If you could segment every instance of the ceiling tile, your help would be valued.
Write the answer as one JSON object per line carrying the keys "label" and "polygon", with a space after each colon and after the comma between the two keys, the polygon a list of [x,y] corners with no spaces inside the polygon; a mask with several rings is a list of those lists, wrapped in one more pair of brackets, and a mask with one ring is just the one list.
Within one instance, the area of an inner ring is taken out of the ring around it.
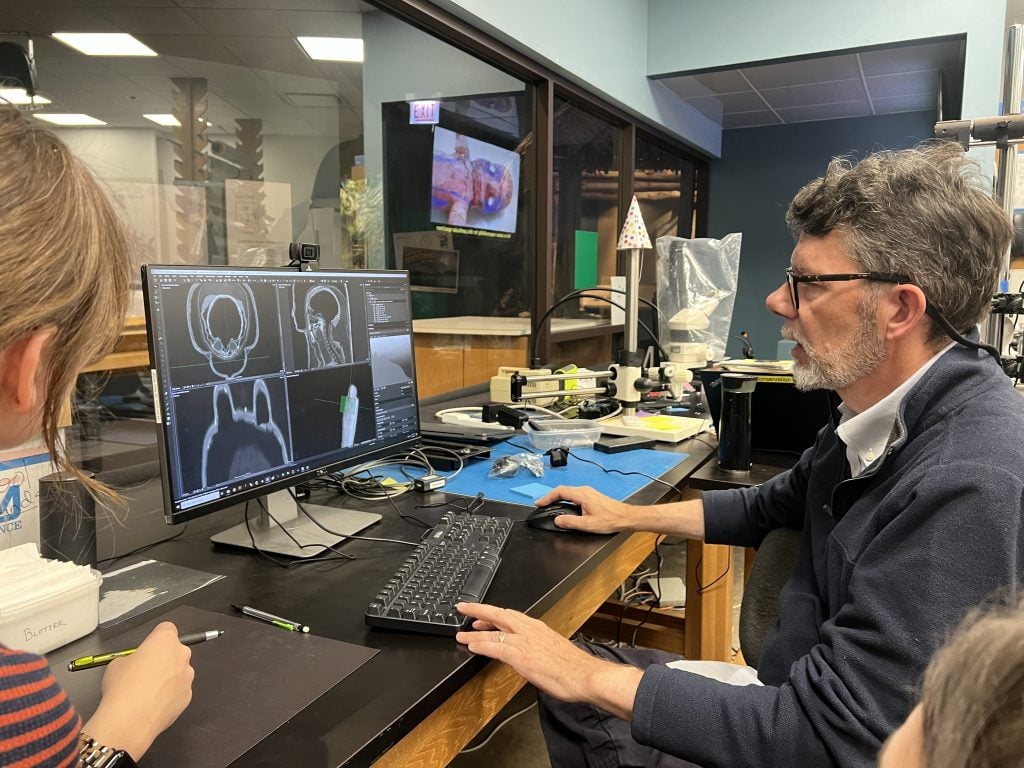
{"label": "ceiling tile", "polygon": [[730,93],[750,90],[750,86],[734,68],[733,69],[694,75],[696,81],[715,93]]}
{"label": "ceiling tile", "polygon": [[77,0],[77,4],[83,7],[109,9],[124,8],[128,7],[132,8],[151,7],[168,7],[174,5],[173,0]]}
{"label": "ceiling tile", "polygon": [[268,9],[271,7],[268,0],[173,0],[180,7],[189,9],[193,8],[214,9]]}
{"label": "ceiling tile", "polygon": [[282,97],[277,94],[267,90],[259,91],[240,91],[218,90],[217,95],[230,105],[251,114],[255,111],[265,110],[268,114],[276,109],[276,114],[286,115],[292,108],[287,105]]}
{"label": "ceiling tile", "polygon": [[237,65],[195,60],[175,59],[177,66],[185,72],[186,76],[206,78],[210,89],[247,90],[260,91],[266,89],[266,82],[259,76],[259,71],[252,68]]}
{"label": "ceiling tile", "polygon": [[683,76],[679,77],[664,78],[654,81],[663,85],[679,97],[684,99],[695,98],[713,95],[716,93],[702,84],[692,76]]}
{"label": "ceiling tile", "polygon": [[358,38],[362,38],[362,16],[356,13],[297,11],[289,11],[281,15],[286,26],[294,36],[324,36]]}
{"label": "ceiling tile", "polygon": [[782,118],[788,123],[866,116],[872,115],[871,106],[865,98],[860,100],[828,104],[821,104],[781,109],[777,110]]}
{"label": "ceiling tile", "polygon": [[721,124],[724,110],[720,98],[716,96],[708,96],[699,98],[687,99],[687,103],[715,122]]}
{"label": "ceiling tile", "polygon": [[336,94],[336,90],[333,84],[321,77],[311,77],[266,70],[258,70],[256,73],[263,82],[279,93],[291,92],[296,93]]}
{"label": "ceiling tile", "polygon": [[21,21],[20,31],[27,31],[33,34],[46,35],[56,31],[93,32],[113,32],[124,31],[120,26],[91,9],[76,7],[61,7],[23,4],[9,11]]}
{"label": "ceiling tile", "polygon": [[900,96],[878,98],[871,100],[878,114],[886,114],[902,112],[931,110],[937,112],[937,94],[916,94]]}
{"label": "ceiling tile", "polygon": [[[0,12],[0,29],[9,30],[16,30],[23,26],[20,18],[18,18],[10,13],[6,10]],[[17,41],[19,37],[12,37],[11,41]]]}
{"label": "ceiling tile", "polygon": [[106,8],[97,10],[113,24],[117,25],[123,30],[132,34],[184,34],[201,35],[207,31],[181,9],[160,7],[158,8],[146,7],[144,8]]}
{"label": "ceiling tile", "polygon": [[765,101],[755,92],[750,91],[742,93],[724,94],[717,97],[721,102],[726,113],[753,111],[759,111],[766,108]]}
{"label": "ceiling tile", "polygon": [[176,76],[183,73],[172,61],[170,57],[163,56],[155,57],[123,57],[111,58],[107,60],[108,71],[129,77],[143,76]]}
{"label": "ceiling tile", "polygon": [[291,34],[278,13],[268,10],[205,9],[197,8],[189,8],[187,13],[211,34],[230,36],[255,37],[287,37]]}
{"label": "ceiling tile", "polygon": [[269,7],[280,10],[321,11],[356,13],[360,13],[367,10],[377,10],[357,0],[266,0]]}
{"label": "ceiling tile", "polygon": [[722,129],[742,128],[760,126],[777,125],[781,123],[778,117],[769,110],[759,110],[750,112],[734,113],[724,116]]}
{"label": "ceiling tile", "polygon": [[955,40],[935,43],[910,45],[871,51],[862,51],[860,55],[865,76],[871,76],[958,66],[962,65],[961,40]]}
{"label": "ceiling tile", "polygon": [[101,76],[109,71],[107,65],[114,60],[100,57],[91,57],[83,55],[55,56],[49,56],[42,54],[37,51],[35,55],[37,71],[42,88],[44,76],[72,74],[84,75],[88,74]]}
{"label": "ceiling tile", "polygon": [[161,56],[168,56],[205,61],[215,61],[237,63],[237,58],[213,38],[206,36],[141,34],[137,36]]}
{"label": "ceiling tile", "polygon": [[85,74],[66,74],[61,77],[61,87],[73,90],[119,91],[128,93],[139,88],[132,81],[125,77],[119,75],[107,74],[99,77]]}
{"label": "ceiling tile", "polygon": [[934,70],[921,71],[865,78],[872,98],[879,98],[910,95],[915,94],[928,94],[934,98],[938,90],[938,72]]}
{"label": "ceiling tile", "polygon": [[859,78],[860,72],[855,55],[850,54],[811,58],[752,67],[743,67],[742,72],[757,89],[784,87],[803,84],[821,83]]}
{"label": "ceiling tile", "polygon": [[217,38],[235,55],[243,65],[268,70],[273,70],[313,77],[318,76],[318,70],[304,54],[293,37],[281,38],[224,37]]}
{"label": "ceiling tile", "polygon": [[850,101],[867,98],[861,79],[854,79],[778,88],[763,89],[759,91],[773,108],[788,108]]}

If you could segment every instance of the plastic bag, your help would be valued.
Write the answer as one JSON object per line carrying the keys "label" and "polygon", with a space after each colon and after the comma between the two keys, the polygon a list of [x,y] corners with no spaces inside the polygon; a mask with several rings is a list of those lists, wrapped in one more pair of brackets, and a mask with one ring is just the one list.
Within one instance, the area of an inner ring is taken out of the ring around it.
{"label": "plastic bag", "polygon": [[705,360],[718,360],[724,357],[729,334],[738,279],[742,233],[732,233],[721,239],[699,238],[662,237],[657,239],[657,296],[660,312],[665,321],[659,324],[659,340],[672,356],[672,345],[689,358],[704,356]]}
{"label": "plastic bag", "polygon": [[543,457],[537,454],[521,453],[512,455],[498,457],[493,461],[492,466],[488,473],[488,477],[497,478],[513,477],[524,467],[536,477],[541,477],[544,473]]}

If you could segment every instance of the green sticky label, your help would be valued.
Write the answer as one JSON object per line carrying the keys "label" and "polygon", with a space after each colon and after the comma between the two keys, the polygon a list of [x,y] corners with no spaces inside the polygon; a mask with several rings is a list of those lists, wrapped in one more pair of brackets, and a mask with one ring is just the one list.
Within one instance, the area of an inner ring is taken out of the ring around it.
{"label": "green sticky label", "polygon": [[589,231],[575,231],[574,270],[574,289],[594,288],[597,284],[598,278],[598,233]]}

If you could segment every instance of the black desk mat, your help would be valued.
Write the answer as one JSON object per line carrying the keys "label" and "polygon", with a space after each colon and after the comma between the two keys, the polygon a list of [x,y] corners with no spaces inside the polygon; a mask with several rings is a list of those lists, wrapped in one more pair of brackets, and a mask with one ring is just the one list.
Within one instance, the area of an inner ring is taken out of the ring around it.
{"label": "black desk mat", "polygon": [[[166,620],[174,622],[181,634],[218,629],[226,633],[218,639],[193,646],[192,663],[196,673],[191,704],[173,725],[155,741],[142,760],[147,768],[187,766],[194,768],[224,768],[374,656],[374,649],[308,634],[286,631],[254,619],[228,616],[183,605],[135,629],[103,641],[101,647],[81,651],[81,655],[136,646],[156,624]],[[85,721],[98,705],[102,668],[71,673],[66,670],[66,660],[58,649],[49,655],[55,675],[68,692]]]}

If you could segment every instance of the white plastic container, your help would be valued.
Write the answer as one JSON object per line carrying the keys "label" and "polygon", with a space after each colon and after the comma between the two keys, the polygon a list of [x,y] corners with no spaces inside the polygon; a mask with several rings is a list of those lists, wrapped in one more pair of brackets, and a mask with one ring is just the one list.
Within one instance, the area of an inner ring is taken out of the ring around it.
{"label": "white plastic container", "polygon": [[0,643],[14,649],[43,654],[73,641],[95,630],[98,624],[99,589],[103,577],[98,571],[92,570],[94,579],[85,581],[72,588],[40,601],[31,601],[0,616]]}
{"label": "white plastic container", "polygon": [[586,420],[550,420],[524,424],[523,429],[529,438],[531,445],[539,450],[545,451],[554,448],[590,447],[600,436],[603,427],[597,422]]}

